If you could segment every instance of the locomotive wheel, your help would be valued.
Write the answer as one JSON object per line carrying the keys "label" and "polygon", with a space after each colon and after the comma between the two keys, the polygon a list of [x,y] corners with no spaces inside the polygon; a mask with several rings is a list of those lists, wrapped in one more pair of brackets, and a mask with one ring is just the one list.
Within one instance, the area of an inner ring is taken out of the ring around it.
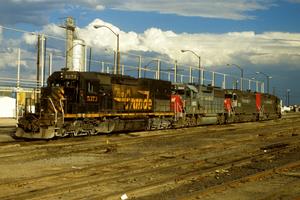
{"label": "locomotive wheel", "polygon": [[69,137],[75,137],[73,130],[70,134],[69,132]]}
{"label": "locomotive wheel", "polygon": [[218,124],[220,125],[225,124],[225,116],[223,115],[219,115],[218,118]]}
{"label": "locomotive wheel", "polygon": [[88,136],[97,135],[97,132],[95,128],[91,128],[93,129],[88,130],[88,133],[87,131]]}
{"label": "locomotive wheel", "polygon": [[196,124],[199,125],[201,124],[202,120],[202,116],[199,115],[197,118]]}
{"label": "locomotive wheel", "polygon": [[192,116],[190,119],[190,125],[192,126],[196,126],[197,124],[197,120],[195,116]]}

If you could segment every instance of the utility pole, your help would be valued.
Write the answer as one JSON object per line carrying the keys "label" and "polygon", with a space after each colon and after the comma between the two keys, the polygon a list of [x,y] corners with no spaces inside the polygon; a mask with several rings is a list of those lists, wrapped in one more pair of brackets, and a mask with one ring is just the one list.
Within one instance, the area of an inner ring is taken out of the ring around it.
{"label": "utility pole", "polygon": [[138,57],[138,78],[141,78],[141,74],[142,62],[142,57],[140,54]]}
{"label": "utility pole", "polygon": [[73,41],[75,36],[74,34],[76,26],[75,23],[74,19],[71,17],[67,17],[66,21],[64,26],[60,26],[65,29],[66,29],[66,39],[67,37],[66,44],[66,64],[65,68],[70,69],[68,70],[73,70]]}
{"label": "utility pole", "polygon": [[[227,66],[233,66],[237,67],[240,71],[241,73],[241,77],[240,90],[243,90],[243,85],[244,73],[244,69],[240,66],[236,64],[227,64]],[[238,89],[238,87],[236,83],[236,89]],[[235,82],[237,83],[239,82]]]}
{"label": "utility pole", "polygon": [[178,82],[177,81],[177,60],[175,60],[174,69],[174,83]]}
{"label": "utility pole", "polygon": [[40,39],[40,35],[38,35],[37,46],[37,63],[36,74],[36,78],[37,86],[36,84],[37,89],[40,88],[40,83],[39,85],[40,79],[40,44],[41,40]]}
{"label": "utility pole", "polygon": [[19,115],[19,105],[18,100],[19,102],[19,97],[20,81],[20,67],[21,51],[19,47],[18,52],[17,68],[17,81],[16,96],[16,119],[18,123]]}
{"label": "utility pole", "polygon": [[45,62],[45,36],[42,34],[38,34],[37,49],[37,72],[36,76],[37,82],[37,88],[43,87],[44,80]]}
{"label": "utility pole", "polygon": [[223,77],[223,81],[222,88],[225,89],[226,89],[226,74],[222,74],[225,75]]}
{"label": "utility pole", "polygon": [[52,53],[49,53],[48,67],[48,71],[49,77],[52,73],[52,61],[53,57],[52,59]]}
{"label": "utility pole", "polygon": [[290,104],[290,91],[292,90],[288,89],[287,90],[287,106],[291,105]]}

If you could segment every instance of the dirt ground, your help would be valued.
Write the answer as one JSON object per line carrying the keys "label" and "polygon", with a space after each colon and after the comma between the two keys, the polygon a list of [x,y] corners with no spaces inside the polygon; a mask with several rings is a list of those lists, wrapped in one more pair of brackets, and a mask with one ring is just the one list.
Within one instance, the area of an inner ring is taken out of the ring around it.
{"label": "dirt ground", "polygon": [[87,137],[69,138],[47,141],[15,141],[9,136],[14,130],[14,126],[0,126],[0,181],[0,199],[109,199],[140,199],[144,200],[169,199],[223,199],[227,200],[238,199],[262,199],[300,199],[300,113],[285,115],[283,119],[259,122],[243,123],[218,126],[206,126],[180,129],[145,132],[135,132],[123,134],[105,135]]}

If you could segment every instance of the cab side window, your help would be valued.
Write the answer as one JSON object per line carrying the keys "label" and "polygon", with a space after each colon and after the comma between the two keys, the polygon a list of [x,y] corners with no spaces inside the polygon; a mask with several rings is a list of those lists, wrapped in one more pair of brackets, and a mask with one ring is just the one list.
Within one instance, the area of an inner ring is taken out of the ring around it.
{"label": "cab side window", "polygon": [[88,93],[94,93],[94,87],[92,83],[90,82],[88,82],[87,85],[87,89]]}
{"label": "cab side window", "polygon": [[235,94],[233,94],[233,100],[237,100],[237,95]]}

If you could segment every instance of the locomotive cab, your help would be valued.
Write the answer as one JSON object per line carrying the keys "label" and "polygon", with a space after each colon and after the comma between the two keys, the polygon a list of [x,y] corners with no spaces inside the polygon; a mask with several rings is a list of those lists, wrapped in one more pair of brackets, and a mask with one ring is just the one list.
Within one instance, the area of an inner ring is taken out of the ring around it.
{"label": "locomotive cab", "polygon": [[[78,103],[79,101],[79,89],[78,91],[79,83],[79,77],[78,72],[72,71],[68,71],[64,70],[62,71],[54,72],[48,79],[47,83],[47,87],[43,88],[42,90],[43,90],[42,94],[41,101],[45,101],[46,100],[47,102],[52,101],[54,105],[55,109],[62,111],[60,112],[68,113],[72,113],[74,108],[73,105]],[[52,107],[54,106],[49,106]]]}

